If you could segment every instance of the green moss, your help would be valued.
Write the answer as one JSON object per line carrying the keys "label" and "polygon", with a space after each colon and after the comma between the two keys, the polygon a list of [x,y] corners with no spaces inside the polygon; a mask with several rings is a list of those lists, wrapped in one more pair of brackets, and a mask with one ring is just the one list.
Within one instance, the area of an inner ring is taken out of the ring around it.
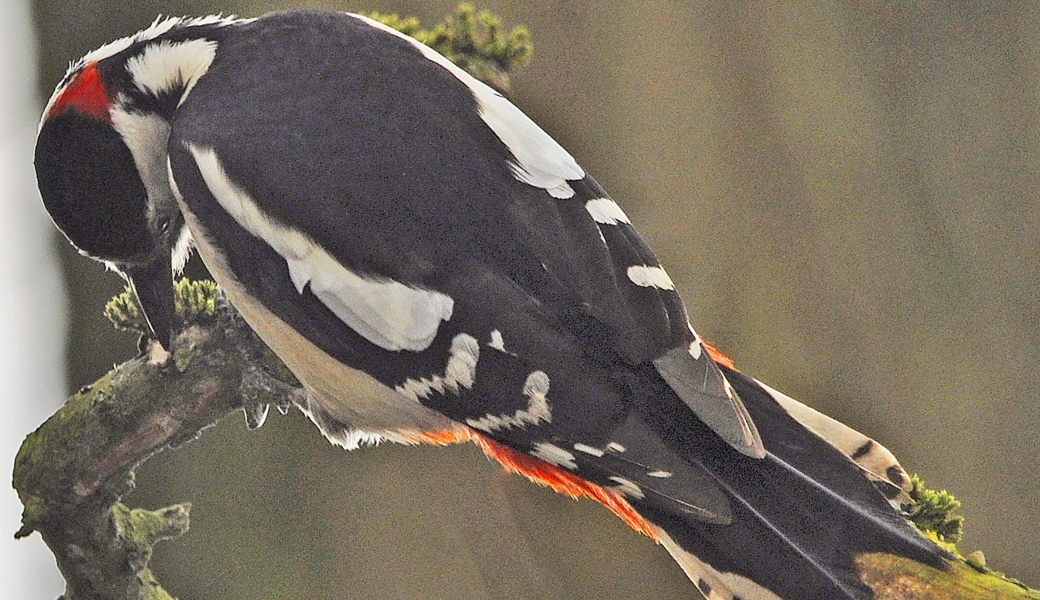
{"label": "green moss", "polygon": [[487,11],[477,11],[470,4],[460,4],[453,15],[431,29],[422,29],[417,18],[402,18],[395,14],[370,13],[369,17],[412,37],[442,54],[449,60],[478,79],[501,90],[508,87],[508,73],[527,64],[530,60],[533,48],[529,31],[523,26],[516,27],[507,32],[503,31],[501,19]]}
{"label": "green moss", "polygon": [[197,322],[213,318],[216,314],[216,307],[220,292],[216,283],[210,280],[190,280],[186,278],[181,278],[175,282],[175,300],[178,316],[185,322]]}
{"label": "green moss", "polygon": [[909,493],[912,502],[901,505],[903,510],[914,524],[922,531],[933,536],[937,541],[955,545],[961,538],[963,531],[963,517],[953,513],[960,507],[960,502],[945,490],[938,491],[927,489],[919,476],[913,475],[911,479],[912,488]]}
{"label": "green moss", "polygon": [[123,292],[111,299],[104,308],[103,314],[113,325],[117,329],[144,334],[148,329],[135,295],[128,284]]}
{"label": "green moss", "polygon": [[[216,283],[209,280],[193,280],[182,278],[175,282],[174,291],[177,316],[182,323],[195,323],[204,322],[214,317],[216,313],[216,307],[220,292]],[[149,331],[141,309],[132,288],[128,284],[123,292],[111,299],[104,308],[104,315],[117,329],[129,331],[140,334],[145,334]]]}

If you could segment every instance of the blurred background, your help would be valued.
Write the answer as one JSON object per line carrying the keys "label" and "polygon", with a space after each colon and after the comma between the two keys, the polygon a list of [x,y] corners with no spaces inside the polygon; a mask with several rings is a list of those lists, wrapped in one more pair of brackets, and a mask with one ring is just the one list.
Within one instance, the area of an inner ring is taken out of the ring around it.
{"label": "blurred background", "polygon": [[[513,77],[512,99],[569,150],[626,209],[686,297],[694,326],[749,373],[877,438],[932,487],[948,489],[962,501],[967,528],[961,551],[983,550],[990,566],[1040,586],[1040,250],[1040,10],[1034,2],[813,2],[487,0],[476,5],[531,29],[536,49],[532,63]],[[235,414],[191,445],[147,462],[128,503],[151,508],[190,499],[193,528],[183,539],[159,545],[153,567],[170,592],[182,598],[690,598],[696,593],[665,553],[587,501],[570,501],[503,473],[472,448],[373,448],[349,454],[331,447],[296,411],[249,433]],[[134,338],[112,331],[99,312],[123,284],[90,261],[77,257],[51,227],[36,196],[31,160],[35,124],[44,101],[70,61],[101,44],[145,27],[158,15],[234,13],[246,16],[301,6],[414,15],[431,25],[453,10],[455,1],[279,2],[159,0],[2,0],[6,45],[0,170],[3,307],[0,337],[7,418],[0,427],[0,463],[10,466],[19,442],[74,390],[134,354]],[[0,495],[0,597],[55,598],[64,586],[38,536],[14,543],[20,507],[12,490]]]}

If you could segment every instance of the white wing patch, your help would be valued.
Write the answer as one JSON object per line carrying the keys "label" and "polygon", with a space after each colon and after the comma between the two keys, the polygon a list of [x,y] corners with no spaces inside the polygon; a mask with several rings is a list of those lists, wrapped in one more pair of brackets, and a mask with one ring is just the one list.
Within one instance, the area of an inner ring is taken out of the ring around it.
{"label": "white wing patch", "polygon": [[602,450],[585,444],[577,443],[572,446],[577,451],[597,457],[603,457],[606,453]]}
{"label": "white wing patch", "polygon": [[406,40],[417,48],[429,60],[446,69],[471,90],[477,102],[480,117],[509,150],[516,161],[509,165],[515,178],[527,184],[547,190],[551,196],[561,199],[570,198],[576,193],[566,181],[583,179],[585,173],[572,156],[519,109],[500,94],[485,84],[477,80],[432,49],[405,35],[381,23],[360,15],[353,15],[371,26]]}
{"label": "white wing patch", "polygon": [[526,409],[519,409],[512,415],[505,414],[497,415],[488,414],[478,419],[471,418],[465,420],[470,427],[490,433],[496,430],[517,427],[524,427],[528,424],[536,425],[542,422],[548,423],[552,421],[551,411],[546,396],[549,390],[549,378],[544,372],[539,370],[531,373],[527,378],[523,387],[523,393],[529,400]]}
{"label": "white wing patch", "polygon": [[300,294],[308,284],[311,292],[341,320],[369,341],[384,349],[419,351],[426,349],[436,336],[440,322],[448,320],[452,316],[453,300],[442,293],[410,286],[391,280],[377,280],[359,276],[345,267],[304,233],[276,222],[266,215],[244,191],[228,178],[214,150],[187,143],[186,147],[192,154],[208,187],[221,206],[245,229],[268,244],[287,261],[290,276]]}
{"label": "white wing patch", "polygon": [[663,268],[656,266],[637,265],[628,267],[627,272],[627,276],[632,283],[641,287],[652,287],[665,290],[674,290],[674,284]]}

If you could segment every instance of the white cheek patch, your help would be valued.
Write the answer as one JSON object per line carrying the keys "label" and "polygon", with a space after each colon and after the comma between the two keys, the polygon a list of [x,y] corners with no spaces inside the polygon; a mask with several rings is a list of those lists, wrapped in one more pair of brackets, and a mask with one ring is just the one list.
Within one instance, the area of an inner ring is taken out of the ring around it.
{"label": "white cheek patch", "polygon": [[559,199],[571,198],[575,192],[566,181],[583,179],[585,173],[570,154],[514,105],[493,89],[474,78],[430,48],[407,36],[383,24],[359,15],[353,15],[371,26],[406,40],[418,49],[426,58],[447,70],[471,90],[477,102],[480,117],[509,150],[515,159],[510,165],[513,175],[519,180],[532,186],[544,189],[552,196]]}
{"label": "white cheek patch", "polygon": [[310,291],[342,321],[373,344],[387,350],[421,351],[427,348],[436,336],[440,322],[450,319],[453,308],[453,299],[438,292],[410,286],[391,280],[377,280],[359,276],[345,267],[304,233],[276,222],[269,218],[244,191],[228,178],[214,150],[185,144],[193,156],[210,191],[224,209],[245,229],[268,244],[287,261],[290,277],[300,294],[309,285]]}

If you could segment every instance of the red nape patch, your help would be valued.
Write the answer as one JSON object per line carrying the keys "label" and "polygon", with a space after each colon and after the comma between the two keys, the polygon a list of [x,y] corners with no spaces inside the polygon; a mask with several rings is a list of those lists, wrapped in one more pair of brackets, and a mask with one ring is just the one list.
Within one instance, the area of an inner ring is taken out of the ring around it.
{"label": "red nape patch", "polygon": [[416,433],[411,436],[415,442],[442,445],[470,441],[479,446],[488,457],[500,463],[507,471],[525,476],[532,481],[573,498],[588,497],[602,504],[633,529],[660,543],[658,538],[651,525],[636,512],[626,500],[618,494],[602,487],[584,480],[575,475],[539,459],[520,453],[487,438],[468,428],[460,428],[446,431]]}
{"label": "red nape patch", "polygon": [[703,340],[701,342],[711,359],[718,363],[731,369],[736,370],[733,361],[727,356]]}
{"label": "red nape patch", "polygon": [[106,122],[110,120],[110,113],[111,99],[102,81],[96,62],[91,62],[67,84],[65,88],[54,101],[46,116],[50,118],[60,115],[70,110],[74,110],[80,114]]}

